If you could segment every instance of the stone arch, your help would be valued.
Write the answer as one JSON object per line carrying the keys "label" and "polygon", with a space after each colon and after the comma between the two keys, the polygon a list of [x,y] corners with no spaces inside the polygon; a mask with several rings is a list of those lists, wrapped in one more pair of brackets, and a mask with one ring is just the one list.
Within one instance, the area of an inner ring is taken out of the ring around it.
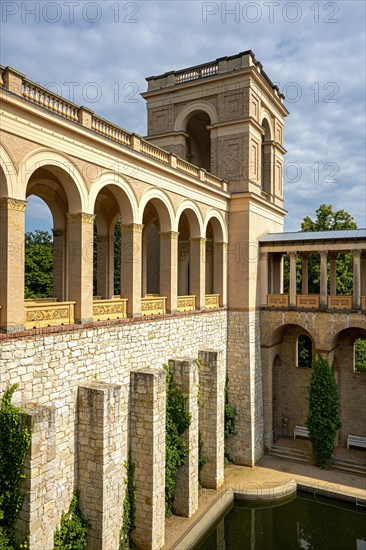
{"label": "stone arch", "polygon": [[81,173],[72,161],[68,157],[52,150],[42,149],[31,153],[24,158],[19,168],[19,178],[23,185],[20,199],[25,200],[28,182],[36,170],[45,167],[57,177],[63,179],[64,174],[68,175],[67,184],[64,189],[68,199],[68,205],[69,213],[83,212],[88,213],[88,199],[87,188]]}
{"label": "stone arch", "polygon": [[197,101],[192,103],[191,103],[182,109],[178,114],[175,120],[174,127],[174,131],[177,132],[185,131],[187,123],[190,117],[196,112],[202,111],[206,113],[209,117],[212,125],[218,122],[218,116],[216,108],[208,102]]}
{"label": "stone arch", "polygon": [[186,215],[190,226],[191,236],[193,238],[204,237],[204,227],[202,215],[197,205],[193,202],[189,200],[184,200],[179,206],[176,213],[174,224],[174,231],[178,231],[179,224],[180,218],[183,213]]}
{"label": "stone arch", "polygon": [[9,197],[19,199],[21,198],[21,192],[19,186],[15,164],[4,146],[0,144],[0,198],[5,197]]}
{"label": "stone arch", "polygon": [[228,243],[228,236],[227,227],[225,222],[221,214],[215,209],[211,209],[207,214],[205,218],[204,225],[204,236],[206,235],[208,223],[211,222],[214,234],[214,238],[215,242],[221,242]]}
{"label": "stone arch", "polygon": [[109,186],[112,192],[115,196],[119,207],[124,224],[137,223],[138,215],[138,207],[136,198],[134,193],[127,181],[117,174],[110,172],[104,172],[93,182],[90,190],[88,207],[90,212],[94,212],[96,199],[99,193],[104,187]]}
{"label": "stone arch", "polygon": [[168,196],[162,191],[158,189],[150,189],[145,192],[140,201],[139,207],[138,220],[139,225],[143,223],[144,212],[147,204],[151,202],[156,209],[159,217],[160,229],[161,232],[173,231],[175,216],[172,204]]}
{"label": "stone arch", "polygon": [[366,339],[366,330],[364,322],[362,327],[348,327],[339,331],[336,336],[336,349],[334,367],[336,380],[338,385],[341,419],[341,427],[338,433],[338,446],[346,447],[348,435],[353,435],[366,437],[366,373],[362,372],[356,372],[354,368],[354,345],[357,338]]}
{"label": "stone arch", "polygon": [[278,344],[277,352],[272,363],[272,384],[273,428],[277,436],[293,437],[294,429],[296,425],[304,426],[306,420],[308,408],[307,396],[311,375],[311,369],[305,368],[298,368],[297,363],[297,343],[299,335],[306,335],[311,339],[314,349],[314,340],[311,334],[304,327],[299,324],[293,323],[287,323],[275,329],[276,341]]}

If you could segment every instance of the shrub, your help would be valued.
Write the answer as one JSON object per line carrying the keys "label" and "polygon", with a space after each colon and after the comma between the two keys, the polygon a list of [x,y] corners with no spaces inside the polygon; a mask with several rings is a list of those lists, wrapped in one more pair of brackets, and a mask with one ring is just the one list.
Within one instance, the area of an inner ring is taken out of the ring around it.
{"label": "shrub", "polygon": [[71,501],[68,513],[63,512],[62,514],[60,526],[56,531],[54,537],[54,550],[85,550],[87,545],[87,533],[90,523],[83,518],[79,502],[79,491],[76,490]]}
{"label": "shrub", "polygon": [[318,355],[313,365],[313,370],[309,388],[309,406],[306,424],[309,430],[309,436],[312,443],[313,454],[316,465],[322,468],[329,468],[332,463],[332,455],[336,433],[340,426],[338,389],[335,381],[333,368],[329,364],[327,360]]}

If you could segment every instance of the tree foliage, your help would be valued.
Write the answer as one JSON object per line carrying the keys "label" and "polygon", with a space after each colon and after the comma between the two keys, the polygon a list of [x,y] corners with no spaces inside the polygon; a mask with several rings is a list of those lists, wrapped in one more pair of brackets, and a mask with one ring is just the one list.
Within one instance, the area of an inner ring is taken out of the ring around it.
{"label": "tree foliage", "polygon": [[54,536],[54,550],[85,550],[87,545],[87,533],[90,523],[83,518],[79,502],[79,491],[76,490],[71,501],[69,509],[67,513],[63,512],[60,525],[57,529]]}
{"label": "tree foliage", "polygon": [[34,232],[26,232],[25,237],[25,298],[33,298],[52,297],[53,293],[53,250],[52,235],[46,231],[37,230]]}
{"label": "tree foliage", "polygon": [[[344,210],[334,211],[332,205],[321,204],[315,212],[316,216],[314,220],[307,215],[301,223],[301,231],[307,232],[314,231],[328,231],[333,230],[356,229],[357,225],[351,214]],[[353,288],[353,257],[351,253],[342,253],[337,256],[336,264],[337,294],[352,294]],[[308,268],[308,290],[310,294],[319,294],[320,290],[320,259],[318,254],[309,255]],[[284,262],[284,292],[289,293],[289,260],[286,255]],[[298,255],[297,260],[297,292],[301,294],[301,259]]]}
{"label": "tree foliage", "polygon": [[312,443],[312,447],[314,460],[317,465],[322,468],[329,468],[332,463],[332,455],[336,433],[341,425],[340,421],[339,408],[338,388],[335,381],[333,368],[329,365],[328,361],[318,354],[313,364],[313,370],[309,388],[309,403],[308,414],[306,424],[309,430],[309,436]]}
{"label": "tree foliage", "polygon": [[354,346],[354,350],[355,358],[354,356],[355,368],[355,372],[362,373],[366,373],[366,338],[359,338],[355,340]]}
{"label": "tree foliage", "polygon": [[173,512],[175,483],[176,474],[179,468],[184,464],[189,451],[187,444],[181,437],[188,428],[191,422],[191,416],[186,410],[186,399],[176,384],[170,370],[169,366],[166,364],[166,461],[166,477],[165,492],[166,516],[170,516]]}
{"label": "tree foliage", "polygon": [[22,506],[24,495],[21,489],[21,485],[26,476],[24,470],[24,464],[26,455],[31,443],[31,431],[22,415],[17,407],[12,404],[12,397],[18,385],[13,385],[6,390],[1,400],[0,413],[0,549],[4,549],[14,550],[19,547],[15,544],[14,533],[14,527]]}

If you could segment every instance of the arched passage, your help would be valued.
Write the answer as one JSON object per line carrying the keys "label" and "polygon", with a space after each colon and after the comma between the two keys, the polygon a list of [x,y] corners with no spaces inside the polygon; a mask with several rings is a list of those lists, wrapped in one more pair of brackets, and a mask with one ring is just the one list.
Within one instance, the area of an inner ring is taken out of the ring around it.
{"label": "arched passage", "polygon": [[308,410],[308,389],[312,372],[310,368],[301,368],[298,362],[298,339],[305,336],[311,341],[314,353],[314,342],[309,332],[299,325],[292,324],[283,326],[277,333],[278,336],[282,335],[280,347],[280,352],[275,357],[273,363],[272,381],[273,429],[277,436],[293,437],[295,425],[305,426]]}
{"label": "arched passage", "polygon": [[212,210],[207,216],[205,222],[205,294],[212,297],[206,299],[207,305],[212,305],[222,306],[226,305],[226,288],[227,267],[226,256],[227,236],[225,223],[219,214]]}
{"label": "arched passage", "polygon": [[357,340],[364,340],[366,343],[366,329],[360,328],[348,328],[343,330],[336,335],[335,370],[336,380],[338,384],[341,418],[341,427],[338,434],[338,445],[346,448],[348,435],[352,435],[366,437],[366,372],[356,372],[355,365],[355,344]]}
{"label": "arched passage", "polygon": [[142,309],[143,314],[154,313],[159,313],[176,310],[177,292],[176,263],[177,259],[177,233],[172,231],[173,223],[172,208],[170,202],[165,195],[158,192],[154,195],[148,192],[143,198],[140,204],[140,214],[142,218]]}

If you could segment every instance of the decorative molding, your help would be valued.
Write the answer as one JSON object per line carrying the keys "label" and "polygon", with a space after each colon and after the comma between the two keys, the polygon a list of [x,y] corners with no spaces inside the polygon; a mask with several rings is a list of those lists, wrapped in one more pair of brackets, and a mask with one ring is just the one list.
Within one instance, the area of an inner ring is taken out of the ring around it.
{"label": "decorative molding", "polygon": [[227,250],[228,246],[228,243],[224,242],[214,242],[214,248],[216,249],[220,249]]}
{"label": "decorative molding", "polygon": [[60,228],[58,229],[52,229],[53,237],[63,237],[65,234],[65,230]]}
{"label": "decorative molding", "polygon": [[25,201],[8,197],[4,197],[0,199],[0,209],[5,210],[12,210],[21,212],[25,212],[27,201]]}
{"label": "decorative molding", "polygon": [[109,241],[107,240],[109,240],[107,236],[97,236],[97,242],[100,243],[105,243]]}
{"label": "decorative molding", "polygon": [[95,215],[81,212],[77,212],[79,213],[71,213],[73,214],[67,213],[66,215],[69,223],[78,223],[93,224],[95,219]]}
{"label": "decorative molding", "polygon": [[167,231],[169,232],[160,232],[160,237],[164,239],[173,239],[177,240],[179,236],[179,232],[171,231]]}
{"label": "decorative molding", "polygon": [[142,233],[143,229],[144,226],[142,224],[130,223],[132,224],[121,225],[121,229],[122,233],[134,232],[135,233]]}

